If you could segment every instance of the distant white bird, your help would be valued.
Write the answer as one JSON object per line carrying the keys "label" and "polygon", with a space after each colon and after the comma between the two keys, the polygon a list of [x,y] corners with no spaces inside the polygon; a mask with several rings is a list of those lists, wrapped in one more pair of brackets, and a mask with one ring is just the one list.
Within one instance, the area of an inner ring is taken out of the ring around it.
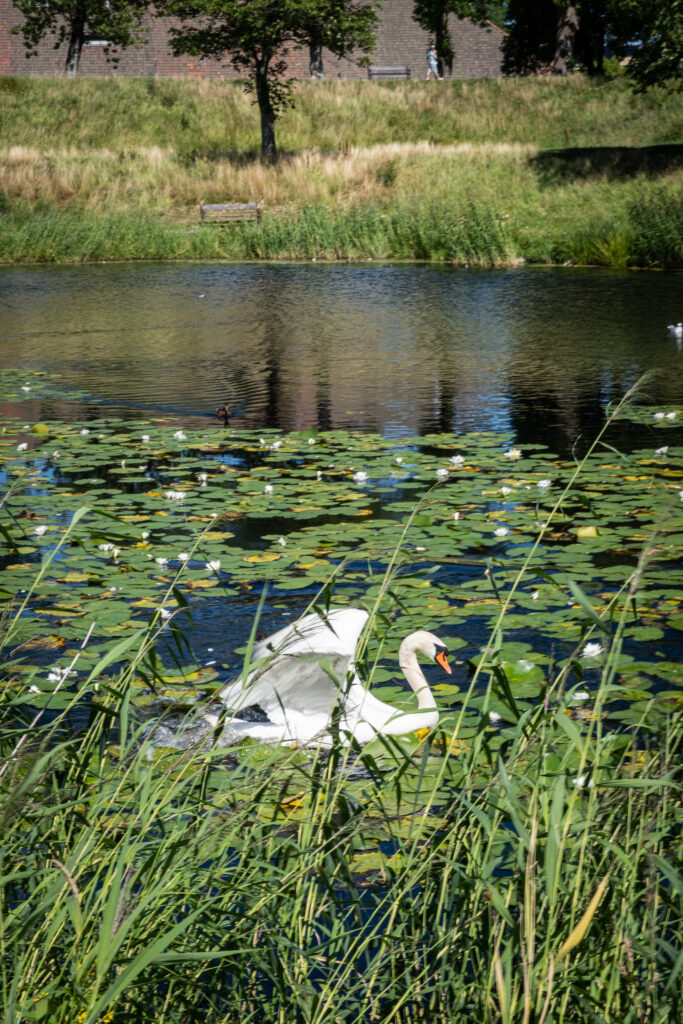
{"label": "distant white bird", "polygon": [[668,330],[675,338],[679,339],[683,339],[683,323],[679,322],[680,323],[668,325]]}
{"label": "distant white bird", "polygon": [[[221,700],[230,711],[237,713],[253,705],[259,705],[268,720],[257,722],[228,717],[224,727],[221,745],[250,738],[273,744],[284,743],[331,745],[330,729],[334,708],[340,704],[339,730],[342,742],[348,744],[351,737],[363,745],[379,735],[403,735],[417,730],[433,728],[437,724],[439,715],[434,697],[417,661],[418,652],[435,661],[449,674],[446,645],[431,633],[420,629],[406,637],[399,647],[399,664],[409,684],[417,696],[417,711],[410,713],[402,712],[379,700],[363,686],[356,672],[353,660],[360,635],[368,618],[367,611],[349,608],[331,610],[325,619],[314,613],[274,634],[254,647],[253,655],[256,666],[246,680],[231,683],[221,692]],[[203,719],[214,728],[218,725],[219,715],[207,714]]]}

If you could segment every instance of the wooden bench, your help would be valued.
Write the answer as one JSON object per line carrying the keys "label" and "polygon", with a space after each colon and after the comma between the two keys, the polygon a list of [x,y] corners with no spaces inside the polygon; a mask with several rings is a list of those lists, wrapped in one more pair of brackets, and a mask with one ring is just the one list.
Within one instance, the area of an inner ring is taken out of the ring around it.
{"label": "wooden bench", "polygon": [[200,219],[204,222],[218,224],[238,223],[248,221],[261,221],[262,213],[262,200],[254,203],[242,203],[200,204]]}
{"label": "wooden bench", "polygon": [[376,78],[383,79],[410,79],[411,75],[410,68],[406,66],[368,66],[368,78],[372,79]]}

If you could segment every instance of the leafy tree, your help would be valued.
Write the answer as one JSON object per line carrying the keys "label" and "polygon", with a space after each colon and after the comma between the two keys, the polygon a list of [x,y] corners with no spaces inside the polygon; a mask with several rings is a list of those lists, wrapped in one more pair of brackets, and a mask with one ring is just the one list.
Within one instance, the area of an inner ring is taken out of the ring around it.
{"label": "leafy tree", "polygon": [[275,123],[277,116],[291,101],[291,85],[284,78],[289,45],[324,46],[340,58],[354,49],[366,53],[374,48],[376,13],[373,0],[160,0],[156,8],[178,20],[179,24],[171,28],[171,45],[174,52],[221,59],[227,57],[235,67],[248,75],[247,89],[255,92],[260,113],[262,157],[271,161],[276,158]]}
{"label": "leafy tree", "polygon": [[623,53],[627,42],[637,38],[641,43],[629,65],[628,72],[641,89],[656,82],[679,82],[683,76],[683,0],[577,0],[573,4],[562,0],[506,0],[508,36],[505,43],[503,68],[506,73],[534,73],[545,65],[558,74],[567,74],[576,63],[592,74],[602,72],[604,51],[607,43],[615,53]]}
{"label": "leafy tree", "polygon": [[507,7],[509,35],[504,45],[504,72],[509,73],[534,73],[544,68],[552,69],[553,74],[566,75],[579,63],[590,73],[601,72],[608,19],[608,10],[613,0],[578,0],[570,4],[563,0],[510,0]]}
{"label": "leafy tree", "polygon": [[555,35],[557,23],[557,13],[553,0],[509,0],[507,7],[507,20],[508,34],[503,45],[503,70],[505,74],[526,74],[535,73],[544,66],[550,66],[554,55]]}
{"label": "leafy tree", "polygon": [[[28,56],[36,54],[44,37],[49,34],[55,37],[55,50],[68,40],[65,64],[66,74],[77,75],[82,48],[89,35],[107,40],[114,46],[125,47],[140,41],[143,36],[142,19],[148,8],[148,0],[13,0],[14,5],[24,17],[24,24],[13,29],[15,33],[21,33]],[[106,59],[116,62],[118,58],[105,48]]]}
{"label": "leafy tree", "polygon": [[486,0],[414,0],[413,19],[432,36],[439,56],[440,72],[443,76],[444,65],[451,72],[454,55],[453,47],[448,25],[449,14],[453,14],[459,18],[468,18],[474,21],[482,21],[488,17],[488,8],[493,7],[499,8],[500,4],[487,3]]}
{"label": "leafy tree", "polygon": [[623,4],[631,16],[627,24],[628,36],[621,29],[617,44],[623,44],[637,34],[642,44],[636,51],[626,70],[640,90],[654,84],[665,84],[680,90],[683,79],[683,0],[631,0]]}

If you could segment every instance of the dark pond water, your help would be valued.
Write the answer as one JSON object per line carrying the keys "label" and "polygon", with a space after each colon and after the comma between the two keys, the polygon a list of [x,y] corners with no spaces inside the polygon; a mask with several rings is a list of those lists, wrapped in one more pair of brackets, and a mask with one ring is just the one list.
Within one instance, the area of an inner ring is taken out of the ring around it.
{"label": "dark pond water", "polygon": [[[89,403],[24,402],[26,418],[67,420],[102,415],[99,403],[130,419],[162,410],[187,426],[204,425],[224,401],[239,410],[234,426],[360,429],[397,437],[437,430],[511,430],[519,441],[542,441],[559,454],[567,454],[579,435],[588,439],[598,431],[605,402],[619,398],[647,369],[661,371],[648,387],[647,400],[672,404],[683,396],[683,355],[666,326],[683,319],[682,275],[548,268],[488,272],[426,266],[361,264],[189,265],[112,264],[71,267],[0,268],[0,366],[59,370],[67,384],[86,390]],[[624,427],[623,444],[648,444],[650,439],[633,427]]]}

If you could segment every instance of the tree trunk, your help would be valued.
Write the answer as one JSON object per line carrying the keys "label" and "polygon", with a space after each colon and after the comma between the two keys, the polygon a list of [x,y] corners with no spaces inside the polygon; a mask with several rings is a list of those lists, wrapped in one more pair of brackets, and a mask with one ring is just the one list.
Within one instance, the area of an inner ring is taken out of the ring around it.
{"label": "tree trunk", "polygon": [[553,74],[567,76],[570,70],[569,63],[574,54],[576,39],[579,27],[579,17],[575,4],[568,4],[560,9],[558,15],[555,50],[553,65]]}
{"label": "tree trunk", "polygon": [[77,75],[82,50],[85,39],[85,16],[79,12],[72,23],[65,64],[65,71],[67,76],[72,77]]}
{"label": "tree trunk", "polygon": [[255,80],[256,90],[261,122],[261,154],[263,160],[271,163],[276,161],[277,157],[275,138],[275,113],[271,101],[268,74],[268,61],[256,69]]}
{"label": "tree trunk", "polygon": [[448,12],[444,10],[437,14],[434,26],[435,43],[438,55],[438,60],[439,74],[443,78],[447,69],[450,75],[452,71],[453,55],[452,43],[448,27]]}
{"label": "tree trunk", "polygon": [[318,40],[309,42],[309,69],[311,78],[325,79],[322,55],[322,45]]}

